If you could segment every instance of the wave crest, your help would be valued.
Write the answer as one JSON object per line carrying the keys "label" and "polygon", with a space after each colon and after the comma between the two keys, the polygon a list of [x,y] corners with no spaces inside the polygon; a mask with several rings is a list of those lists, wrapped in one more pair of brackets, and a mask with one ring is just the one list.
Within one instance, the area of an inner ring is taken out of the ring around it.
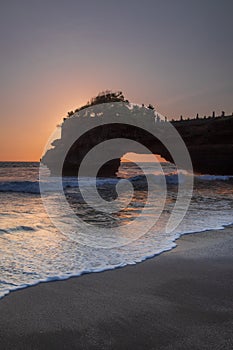
{"label": "wave crest", "polygon": [[[0,192],[15,192],[36,194],[40,194],[39,181],[5,181],[0,183]],[[233,181],[233,176],[213,175],[197,175],[194,180],[207,182],[210,181]],[[146,182],[146,176],[152,177],[155,183],[159,183],[164,174],[149,174],[145,175],[137,175],[128,179],[135,184],[142,184]],[[181,178],[181,180],[185,181],[185,177],[189,174],[181,174],[180,178],[179,180],[178,174],[174,173],[165,175],[166,180],[167,184],[172,184],[176,185]],[[106,178],[97,179],[96,181],[97,185],[101,185],[105,184],[113,185],[117,183],[120,179]],[[69,178],[71,179],[64,178],[63,184],[64,188],[74,187],[78,187],[78,182],[76,178]],[[96,180],[94,179],[96,178],[86,178],[81,181],[84,181],[86,186]],[[56,182],[53,181],[51,177],[51,191],[56,191],[56,186],[54,186]]]}

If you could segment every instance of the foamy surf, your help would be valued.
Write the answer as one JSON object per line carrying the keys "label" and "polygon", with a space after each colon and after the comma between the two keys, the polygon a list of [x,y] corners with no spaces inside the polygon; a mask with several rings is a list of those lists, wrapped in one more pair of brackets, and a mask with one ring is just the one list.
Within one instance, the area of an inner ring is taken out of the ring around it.
{"label": "foamy surf", "polygon": [[[38,176],[38,167],[28,165],[12,170],[9,166],[2,171],[4,178],[0,176],[0,247],[1,261],[0,298],[12,291],[23,288],[43,282],[65,279],[87,273],[98,272],[137,263],[162,253],[175,247],[175,242],[181,235],[213,229],[222,229],[233,222],[233,194],[232,177],[203,175],[195,177],[195,187],[190,207],[181,225],[174,231],[168,234],[162,230],[163,224],[169,216],[175,202],[178,180],[178,175],[171,165],[163,165],[168,187],[168,199],[158,224],[145,235],[128,245],[112,249],[96,249],[83,245],[72,239],[72,235],[66,235],[54,227],[45,211],[40,196]],[[102,225],[109,225],[115,217],[97,215],[87,208],[80,199],[79,190],[79,184],[76,178],[63,178],[63,184],[67,199],[72,207],[80,217],[85,219],[93,225],[93,244],[95,240],[95,224],[100,221]],[[126,213],[117,218],[118,222],[127,223],[129,219],[135,217],[140,213],[146,191],[145,176],[131,164],[123,164],[120,175],[132,182],[136,191],[136,199]],[[107,193],[112,190],[120,179],[97,179],[97,185]],[[153,173],[153,164],[147,164],[147,174],[154,179],[155,184],[159,184],[163,173]],[[50,178],[51,190],[49,194],[56,201],[56,179]],[[81,182],[87,187],[96,180],[91,178],[81,178]],[[58,214],[63,222],[69,224],[70,218],[65,216],[61,208]],[[70,221],[70,228],[78,235],[78,231]],[[183,181],[188,174],[181,174]],[[141,220],[147,220],[146,216]],[[151,215],[149,211],[146,215]]]}

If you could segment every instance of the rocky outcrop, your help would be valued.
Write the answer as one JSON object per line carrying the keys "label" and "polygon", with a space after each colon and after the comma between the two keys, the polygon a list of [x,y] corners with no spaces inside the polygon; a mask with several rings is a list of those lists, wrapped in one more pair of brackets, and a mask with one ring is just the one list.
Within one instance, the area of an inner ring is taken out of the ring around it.
{"label": "rocky outcrop", "polygon": [[[159,154],[169,161],[173,162],[173,158],[164,145],[149,132],[137,126],[137,122],[133,125],[128,125],[124,123],[107,123],[99,126],[95,121],[98,116],[94,118],[73,115],[71,119],[65,120],[62,126],[62,138],[53,142],[53,149],[48,150],[41,160],[56,174],[56,158],[65,146],[65,140],[71,137],[74,141],[67,151],[63,165],[63,175],[77,175],[79,167],[85,155],[95,146],[106,140],[117,138],[124,138],[134,140],[144,145],[154,154]],[[178,121],[171,122],[182,138],[190,154],[193,166],[194,172],[204,174],[227,175],[233,175],[233,116],[224,116],[224,117]],[[97,176],[108,177],[115,176],[120,164],[120,156],[102,165]],[[159,119],[155,123],[154,111],[142,107],[142,118],[149,116],[151,128],[158,128],[162,135],[168,123]],[[122,143],[121,156],[134,150],[124,148],[124,143]],[[72,130],[72,136],[67,136],[67,129]],[[91,123],[92,128],[90,125],[85,129],[85,123]],[[75,136],[76,132],[81,136],[76,140]],[[91,176],[92,174],[87,170],[86,175]],[[94,114],[90,110],[90,115]]]}
{"label": "rocky outcrop", "polygon": [[173,124],[183,139],[189,151],[192,160],[194,171],[197,173],[220,175],[233,175],[233,116],[222,117],[205,119],[201,119],[173,122]]}

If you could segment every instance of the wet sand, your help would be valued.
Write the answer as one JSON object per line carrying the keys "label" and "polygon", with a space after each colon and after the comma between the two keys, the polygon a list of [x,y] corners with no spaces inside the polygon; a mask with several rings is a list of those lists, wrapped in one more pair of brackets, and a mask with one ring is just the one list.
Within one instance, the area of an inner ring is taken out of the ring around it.
{"label": "wet sand", "polygon": [[11,293],[0,301],[0,350],[11,349],[114,349],[120,350],[149,349],[233,349],[233,227],[223,230],[187,235],[177,241],[177,248],[139,264],[115,270],[81,276],[64,281],[46,283]]}

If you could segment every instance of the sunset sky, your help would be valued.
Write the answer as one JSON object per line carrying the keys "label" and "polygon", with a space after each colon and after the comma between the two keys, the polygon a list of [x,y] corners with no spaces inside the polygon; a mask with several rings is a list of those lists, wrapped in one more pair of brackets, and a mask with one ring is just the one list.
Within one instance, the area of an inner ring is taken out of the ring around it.
{"label": "sunset sky", "polygon": [[158,111],[170,119],[182,116],[209,115],[214,109],[217,114],[223,110],[230,115],[233,111],[233,28],[232,23],[233,1],[199,0],[191,1],[121,0],[115,1],[107,0],[1,0],[0,21],[0,45],[1,49],[0,68],[0,115],[1,119],[0,140],[0,160],[39,160],[48,137],[67,112],[78,107],[104,89],[122,90],[126,98],[135,103],[153,103]]}

